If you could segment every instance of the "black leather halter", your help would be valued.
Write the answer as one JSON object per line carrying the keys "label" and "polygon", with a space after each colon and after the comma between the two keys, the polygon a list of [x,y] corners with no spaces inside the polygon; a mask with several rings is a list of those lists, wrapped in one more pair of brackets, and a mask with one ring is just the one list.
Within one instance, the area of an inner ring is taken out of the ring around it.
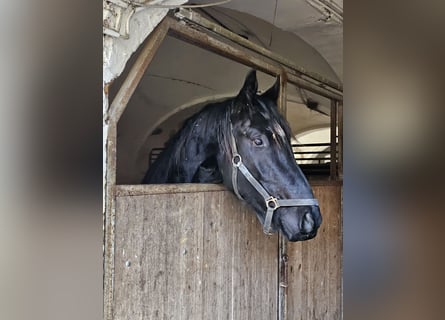
{"label": "black leather halter", "polygon": [[232,184],[235,193],[239,199],[244,200],[241,196],[238,189],[237,174],[239,170],[249,182],[260,194],[264,199],[267,210],[263,228],[264,233],[271,236],[271,224],[274,211],[280,207],[301,206],[308,206],[319,205],[318,200],[314,198],[296,199],[278,199],[275,197],[270,195],[267,191],[255,178],[244,164],[240,155],[237,150],[236,142],[234,137],[232,124],[230,124],[231,143],[232,155]]}

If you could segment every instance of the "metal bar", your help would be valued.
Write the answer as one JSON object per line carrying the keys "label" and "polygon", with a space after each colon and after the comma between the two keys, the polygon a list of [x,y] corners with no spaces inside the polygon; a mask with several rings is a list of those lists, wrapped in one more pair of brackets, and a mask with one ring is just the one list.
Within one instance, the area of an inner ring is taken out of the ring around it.
{"label": "metal bar", "polygon": [[[328,161],[332,158],[328,157],[321,157],[323,158],[317,157],[297,157],[295,156],[299,154],[294,153],[294,160],[299,161],[310,161],[314,160],[323,161]],[[156,156],[151,156],[149,164],[151,164],[158,158],[157,154]],[[325,152],[322,154],[330,154],[330,150],[329,152]],[[310,153],[312,153],[311,151]],[[338,152],[337,153],[338,155]]]}
{"label": "metal bar", "polygon": [[309,160],[307,161],[311,160],[315,160],[326,161],[330,160],[330,158],[322,158],[316,157],[312,157],[310,158],[296,158],[294,159],[300,161]]}
{"label": "metal bar", "polygon": [[299,144],[292,144],[292,147],[313,147],[324,146],[328,147],[330,146],[330,142],[328,143],[315,143]]}
{"label": "metal bar", "polygon": [[337,156],[336,147],[336,143],[337,115],[337,101],[333,100],[331,100],[331,125],[330,123],[331,134],[330,138],[331,150],[330,175],[331,180],[336,180],[337,176],[337,172],[336,171],[337,167],[336,154]]}
{"label": "metal bar", "polygon": [[165,37],[169,28],[168,20],[164,19],[154,30],[149,36],[147,41],[132,67],[127,77],[120,88],[110,107],[108,114],[111,121],[117,123],[125,109],[136,88],[158,49]]}
{"label": "metal bar", "polygon": [[169,34],[181,40],[186,41],[204,49],[208,50],[225,57],[250,67],[254,68],[271,75],[276,76],[282,73],[283,69],[280,65],[271,63],[253,56],[246,52],[221,41],[203,32],[193,29],[182,24],[169,17],[164,18],[169,21],[170,27]]}
{"label": "metal bar", "polygon": [[341,94],[333,93],[333,92],[318,86],[305,80],[300,78],[293,74],[289,73],[288,74],[288,82],[292,83],[302,88],[318,94],[329,99],[335,99],[333,100],[343,101],[343,98]]}
{"label": "metal bar", "polygon": [[287,241],[283,234],[280,233],[278,239],[279,244],[278,253],[279,251],[278,258],[278,276],[279,280],[278,289],[278,315],[277,320],[287,320],[287,306],[288,268],[287,242]]}
{"label": "metal bar", "polygon": [[338,109],[338,176],[341,181],[343,178],[343,104],[344,103],[340,102],[337,107]]}
{"label": "metal bar", "polygon": [[190,10],[178,9],[180,10],[174,15],[180,19],[185,19],[190,22],[197,24],[222,36],[244,47],[254,51],[279,63],[303,75],[320,82],[324,85],[340,91],[344,90],[343,89],[342,85],[328,79],[314,72],[311,72],[280,55],[250,41],[227,29],[205,18],[196,12]]}
{"label": "metal bar", "polygon": [[294,155],[305,154],[329,154],[331,153],[330,149],[329,151],[303,151],[293,152]]}
{"label": "metal bar", "polygon": [[[313,144],[303,144],[299,145],[294,144],[290,146],[295,147],[307,147],[305,148],[314,147],[320,147],[318,146],[330,147],[330,143],[315,143]],[[298,154],[325,153],[330,153],[330,151],[320,150],[315,150],[313,151],[295,151],[292,153],[297,154]],[[166,148],[153,148],[151,152],[153,156],[156,156],[160,154]]]}
{"label": "metal bar", "polygon": [[[322,157],[324,158],[316,157],[303,157],[305,158],[294,157],[294,160],[299,161],[311,161],[315,160],[320,161],[328,161],[332,158],[328,157]],[[149,164],[153,163],[157,158],[158,157],[153,157],[152,160],[152,161],[154,161]],[[295,157],[295,154],[294,155]]]}

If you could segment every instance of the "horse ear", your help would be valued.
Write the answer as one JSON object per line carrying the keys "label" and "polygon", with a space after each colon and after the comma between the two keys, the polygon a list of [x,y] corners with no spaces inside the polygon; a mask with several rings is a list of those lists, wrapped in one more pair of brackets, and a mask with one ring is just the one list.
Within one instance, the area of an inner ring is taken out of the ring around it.
{"label": "horse ear", "polygon": [[253,98],[256,94],[258,88],[258,84],[255,70],[251,70],[248,74],[245,80],[244,84],[237,97],[237,99],[238,99],[245,103],[250,102],[251,102]]}
{"label": "horse ear", "polygon": [[269,99],[275,102],[277,102],[278,96],[279,96],[280,86],[280,80],[281,79],[277,78],[273,86],[271,87],[265,92],[260,96],[263,97],[264,97]]}

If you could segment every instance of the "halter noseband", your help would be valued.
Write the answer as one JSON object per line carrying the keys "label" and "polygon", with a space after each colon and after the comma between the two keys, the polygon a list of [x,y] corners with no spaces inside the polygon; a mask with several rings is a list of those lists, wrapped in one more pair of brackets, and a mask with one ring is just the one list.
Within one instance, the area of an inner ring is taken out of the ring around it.
{"label": "halter noseband", "polygon": [[249,182],[260,194],[263,198],[265,202],[267,210],[263,228],[264,233],[271,236],[271,224],[274,211],[280,207],[299,206],[306,206],[319,205],[318,200],[313,198],[301,199],[278,199],[270,195],[262,185],[254,177],[243,163],[241,155],[238,153],[235,139],[233,133],[233,128],[230,122],[231,147],[232,151],[232,183],[234,191],[238,198],[243,201],[243,199],[238,190],[237,174],[239,170]]}

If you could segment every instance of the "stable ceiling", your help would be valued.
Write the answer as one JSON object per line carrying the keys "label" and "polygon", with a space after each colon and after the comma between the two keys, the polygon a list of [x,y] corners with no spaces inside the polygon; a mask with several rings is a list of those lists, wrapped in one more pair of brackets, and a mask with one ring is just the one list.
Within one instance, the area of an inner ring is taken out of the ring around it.
{"label": "stable ceiling", "polygon": [[[282,30],[291,32],[304,40],[317,50],[326,60],[331,65],[339,79],[342,81],[343,77],[343,0],[234,0],[217,7],[205,8],[206,11],[217,10],[220,8],[228,8],[249,14],[268,22]],[[196,0],[190,2],[197,3],[209,3],[209,0]]]}

